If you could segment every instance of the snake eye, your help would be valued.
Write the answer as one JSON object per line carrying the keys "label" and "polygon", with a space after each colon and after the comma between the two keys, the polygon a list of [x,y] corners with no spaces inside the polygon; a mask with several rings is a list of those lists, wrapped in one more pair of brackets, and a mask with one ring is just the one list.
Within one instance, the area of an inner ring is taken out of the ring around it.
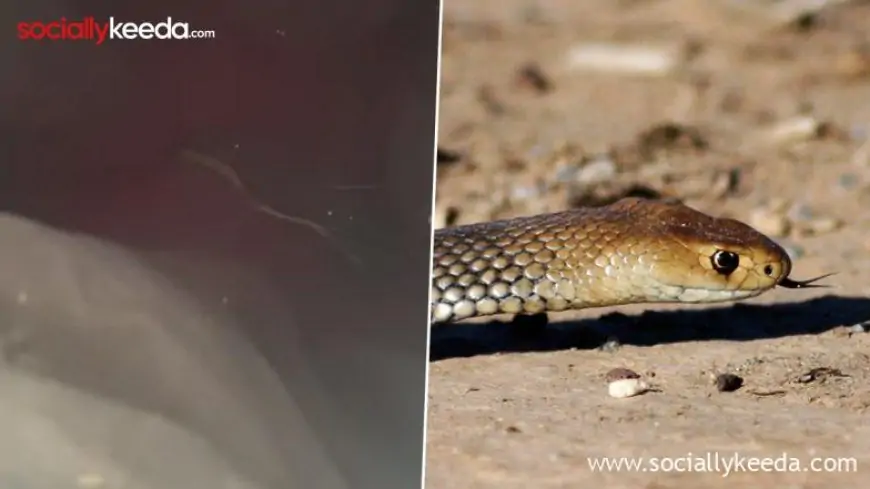
{"label": "snake eye", "polygon": [[730,251],[718,250],[711,257],[711,262],[714,269],[719,273],[723,275],[729,275],[735,271],[739,264],[739,255]]}

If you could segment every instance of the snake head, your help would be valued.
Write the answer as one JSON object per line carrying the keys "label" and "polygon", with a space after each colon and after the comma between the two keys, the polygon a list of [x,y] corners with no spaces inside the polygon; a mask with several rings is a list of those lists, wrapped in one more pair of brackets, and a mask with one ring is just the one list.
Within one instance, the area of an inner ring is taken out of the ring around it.
{"label": "snake head", "polygon": [[754,297],[777,286],[791,289],[819,287],[813,283],[829,275],[802,281],[791,279],[792,263],[787,251],[771,239],[743,222],[728,218],[715,218],[676,202],[647,202],[641,205],[631,202],[624,204],[649,215],[636,221],[648,223],[643,229],[634,228],[648,239],[653,249],[650,272],[670,297],[681,302],[717,302]]}

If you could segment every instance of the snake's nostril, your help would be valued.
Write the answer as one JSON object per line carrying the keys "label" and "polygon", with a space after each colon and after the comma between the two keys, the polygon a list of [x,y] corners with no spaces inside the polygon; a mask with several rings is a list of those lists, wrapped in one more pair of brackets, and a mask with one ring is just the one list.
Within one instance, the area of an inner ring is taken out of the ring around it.
{"label": "snake's nostril", "polygon": [[764,267],[764,271],[765,275],[770,276],[773,274],[773,269],[772,265],[767,265]]}

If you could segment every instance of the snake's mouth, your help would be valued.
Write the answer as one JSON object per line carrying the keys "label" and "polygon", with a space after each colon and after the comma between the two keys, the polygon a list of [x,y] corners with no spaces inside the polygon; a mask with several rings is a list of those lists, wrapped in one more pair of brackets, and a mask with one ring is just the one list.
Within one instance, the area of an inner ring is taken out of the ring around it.
{"label": "snake's mouth", "polygon": [[829,273],[806,280],[794,280],[787,277],[781,279],[777,285],[781,287],[790,289],[809,288],[825,288],[831,286],[816,284],[814,283],[820,280],[829,277],[836,273]]}

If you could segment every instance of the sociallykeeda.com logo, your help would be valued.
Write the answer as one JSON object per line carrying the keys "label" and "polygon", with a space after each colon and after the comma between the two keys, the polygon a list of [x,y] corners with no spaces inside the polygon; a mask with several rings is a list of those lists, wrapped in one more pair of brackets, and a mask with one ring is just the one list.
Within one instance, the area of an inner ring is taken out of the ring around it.
{"label": "sociallykeeda.com logo", "polygon": [[120,21],[112,17],[105,21],[99,21],[94,17],[90,16],[75,20],[68,20],[64,18],[52,21],[22,21],[17,24],[18,38],[23,41],[90,41],[99,46],[108,40],[149,40],[153,39],[164,40],[210,39],[215,37],[215,32],[211,30],[197,30],[191,29],[188,23],[175,21],[170,17],[161,22],[138,22]]}

